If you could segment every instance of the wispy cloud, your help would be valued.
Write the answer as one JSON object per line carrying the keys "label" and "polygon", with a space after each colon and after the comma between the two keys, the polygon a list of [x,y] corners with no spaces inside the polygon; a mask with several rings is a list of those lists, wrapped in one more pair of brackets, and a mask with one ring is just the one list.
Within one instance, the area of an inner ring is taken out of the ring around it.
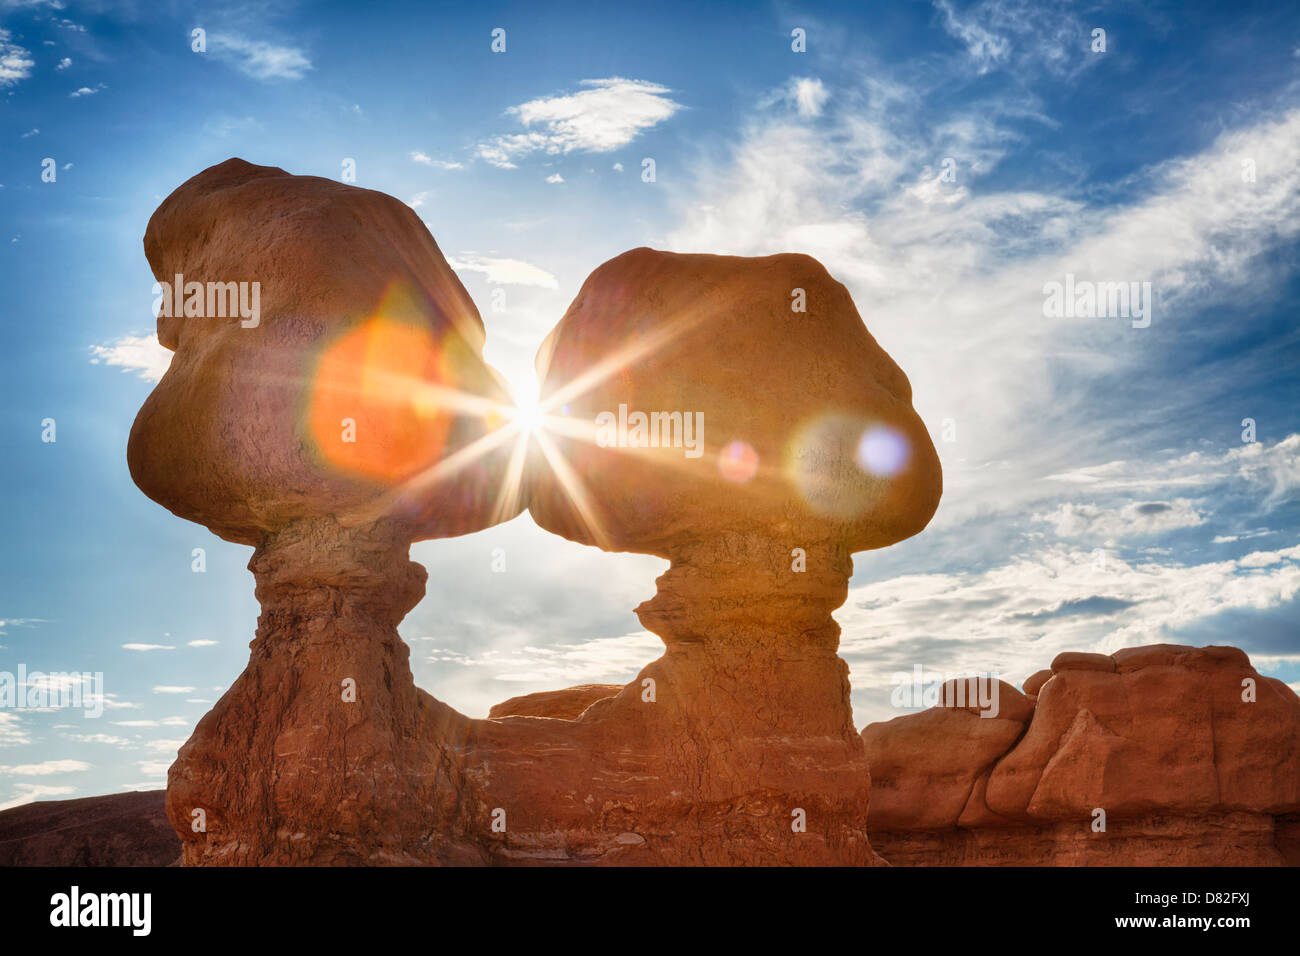
{"label": "wispy cloud", "polygon": [[1125,537],[1159,534],[1175,529],[1196,526],[1204,523],[1205,518],[1187,498],[1171,501],[1129,502],[1118,508],[1110,508],[1089,504],[1062,503],[1054,511],[1035,516],[1035,520],[1051,523],[1059,537],[1110,540]]}
{"label": "wispy cloud", "polygon": [[31,740],[29,732],[22,724],[20,715],[11,711],[0,710],[0,747],[19,746],[29,744]]}
{"label": "wispy cloud", "polygon": [[1090,51],[1090,27],[1078,17],[1079,8],[1061,0],[985,0],[959,8],[953,0],[933,0],[937,18],[944,31],[961,43],[969,60],[979,75],[998,69],[1043,70],[1060,78],[1073,77],[1102,59]]}
{"label": "wispy cloud", "polygon": [[171,645],[166,645],[142,643],[127,643],[122,645],[122,648],[131,651],[142,652],[146,652],[158,650],[173,650],[176,648]]}
{"label": "wispy cloud", "polygon": [[532,100],[508,110],[508,114],[517,118],[530,131],[497,137],[478,145],[477,155],[491,164],[503,168],[515,168],[517,159],[538,152],[549,155],[566,154],[577,151],[606,152],[625,146],[643,132],[667,120],[683,107],[668,96],[671,90],[655,83],[615,77],[582,81],[580,91]]}
{"label": "wispy cloud", "polygon": [[464,169],[464,164],[459,162],[434,159],[424,152],[418,151],[414,151],[410,153],[411,161],[434,168],[449,170]]}
{"label": "wispy cloud", "polygon": [[30,76],[34,67],[34,62],[29,51],[14,41],[9,30],[0,28],[0,87],[10,87]]}
{"label": "wispy cloud", "polygon": [[478,255],[471,253],[463,253],[457,256],[448,257],[448,262],[454,270],[482,273],[492,284],[535,286],[548,289],[558,289],[558,283],[555,276],[537,266],[527,262],[510,258],[500,258]]}
{"label": "wispy cloud", "polygon": [[213,56],[228,63],[241,73],[254,79],[263,80],[281,79],[290,80],[301,79],[312,67],[312,63],[305,53],[298,48],[251,39],[238,33],[218,32],[208,36],[208,48]]}
{"label": "wispy cloud", "polygon": [[777,104],[783,104],[805,118],[814,118],[821,115],[824,107],[830,95],[830,91],[822,79],[810,77],[792,77],[785,83],[760,100],[757,105],[763,110]]}
{"label": "wispy cloud", "polygon": [[91,363],[119,367],[128,372],[136,372],[140,378],[152,382],[159,381],[170,365],[172,353],[159,343],[156,334],[125,335],[108,344],[91,346]]}
{"label": "wispy cloud", "polygon": [[68,759],[43,761],[39,763],[4,766],[0,766],[0,773],[8,774],[16,776],[47,776],[65,773],[82,772],[91,769],[91,765],[83,761]]}

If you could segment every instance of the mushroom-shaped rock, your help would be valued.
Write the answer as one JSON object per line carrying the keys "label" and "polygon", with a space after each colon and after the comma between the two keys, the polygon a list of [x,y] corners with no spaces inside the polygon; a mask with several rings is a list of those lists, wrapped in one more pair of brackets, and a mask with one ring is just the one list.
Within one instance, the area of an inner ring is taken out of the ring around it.
{"label": "mushroom-shaped rock", "polygon": [[[605,549],[651,553],[671,559],[656,596],[636,609],[641,621],[664,640],[668,650],[617,697],[593,705],[576,723],[581,728],[612,727],[669,758],[653,770],[667,799],[717,829],[752,829],[752,847],[738,859],[872,862],[864,833],[869,788],[863,744],[852,723],[846,665],[837,655],[839,629],[830,614],[845,599],[854,551],[886,546],[921,531],[938,505],[941,470],[926,429],[912,408],[908,379],[869,334],[846,289],[810,256],[777,255],[760,258],[676,254],[636,248],[596,268],[538,353],[543,416],[526,475],[530,510],[541,527]],[[770,856],[774,834],[789,830],[792,806],[819,820],[819,842],[808,839]]]}
{"label": "mushroom-shaped rock", "polygon": [[539,469],[529,508],[542,526],[573,539],[612,549],[684,557],[698,540],[758,533],[804,545],[832,544],[848,553],[887,546],[922,530],[936,509],[941,490],[941,468],[926,429],[912,408],[908,379],[867,331],[847,291],[811,256],[787,254],[755,258],[678,254],[639,248],[616,257],[594,271],[539,353],[543,403],[556,427],[552,443],[586,485],[582,501],[554,469]]}
{"label": "mushroom-shaped rock", "polygon": [[932,516],[941,494],[941,470],[932,442],[913,408],[907,378],[867,331],[846,289],[809,256],[788,254],[756,258],[668,253],[637,248],[595,269],[538,354],[544,421],[530,470],[530,511],[543,528],[605,549],[638,551],[668,557],[674,565],[660,581],[659,597],[637,609],[643,622],[668,642],[753,634],[753,623],[766,619],[778,631],[838,640],[828,612],[844,600],[853,551],[884,547],[918,532]]}
{"label": "mushroom-shaped rock", "polygon": [[[483,326],[474,304],[412,208],[383,193],[231,159],[191,177],[163,202],[149,221],[143,247],[162,293],[157,326],[160,343],[175,352],[170,367],[141,408],[131,434],[127,459],[135,482],[154,500],[228,539],[252,545],[297,520],[334,514],[349,525],[386,517],[399,523],[408,541],[476,531],[511,512],[498,513],[500,462],[509,450],[484,438],[508,417],[507,394],[497,374],[482,361]],[[447,462],[476,442],[493,445],[494,455],[443,479]]]}
{"label": "mushroom-shaped rock", "polygon": [[186,863],[393,862],[426,858],[438,732],[464,719],[416,689],[396,626],[424,593],[425,570],[407,559],[410,541],[478,530],[515,514],[520,505],[500,483],[512,438],[519,440],[499,377],[482,360],[483,326],[472,302],[412,209],[385,194],[232,159],[192,177],[163,202],[148,224],[144,250],[162,289],[158,337],[176,356],[136,418],[127,452],[133,479],[150,497],[229,540],[256,545],[251,563],[262,611],[249,665],[186,742],[169,774],[168,814],[183,840]]}

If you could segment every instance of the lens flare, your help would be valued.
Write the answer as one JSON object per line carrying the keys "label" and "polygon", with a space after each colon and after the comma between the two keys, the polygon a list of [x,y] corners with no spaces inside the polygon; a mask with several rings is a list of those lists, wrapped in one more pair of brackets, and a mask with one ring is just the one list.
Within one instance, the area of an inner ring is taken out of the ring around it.
{"label": "lens flare", "polygon": [[892,477],[900,472],[906,465],[910,457],[910,445],[906,437],[888,426],[878,425],[869,428],[864,432],[859,442],[855,458],[859,466],[868,473],[878,477]]}
{"label": "lens flare", "polygon": [[759,456],[750,444],[739,440],[733,440],[719,452],[718,463],[719,474],[726,480],[738,484],[746,483],[756,474],[759,463]]}
{"label": "lens flare", "polygon": [[334,468],[387,483],[399,481],[440,460],[454,415],[445,397],[454,386],[451,357],[429,328],[380,316],[365,320],[331,343],[320,356],[310,388],[307,410],[308,430],[318,454]]}

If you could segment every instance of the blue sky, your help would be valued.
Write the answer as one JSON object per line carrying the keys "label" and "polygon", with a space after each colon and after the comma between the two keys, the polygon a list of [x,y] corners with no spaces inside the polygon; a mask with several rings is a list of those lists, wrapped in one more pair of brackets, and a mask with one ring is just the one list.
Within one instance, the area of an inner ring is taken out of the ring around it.
{"label": "blue sky", "polygon": [[[907,372],[945,467],[945,498],[929,529],[900,546],[860,556],[841,621],[858,725],[896,715],[888,703],[896,672],[996,672],[1017,683],[1062,650],[1107,650],[1156,641],[1239,644],[1263,672],[1300,684],[1300,333],[1300,21],[1292,4],[1065,4],[987,0],[979,3],[652,5],[500,4],[481,11],[390,3],[232,5],[0,1],[0,279],[3,283],[3,509],[0,513],[0,671],[103,671],[107,708],[97,719],[73,710],[0,709],[0,805],[161,785],[178,745],[244,666],[257,615],[246,547],[227,544],[148,501],[131,483],[124,460],[130,422],[168,359],[153,337],[152,282],[140,242],[152,209],[185,178],[231,156],[334,179],[352,158],[359,182],[415,206],[485,315],[488,358],[525,391],[535,350],[593,267],[632,246],[742,254],[810,252],[849,287],[871,332]],[[401,626],[420,685],[472,716],[518,693],[593,681],[626,682],[661,650],[632,614],[666,564],[645,556],[603,554],[541,532],[525,516],[480,534],[413,547],[431,573],[427,596]],[[1086,282],[1150,282],[1156,307],[1148,328],[1118,317],[1046,318],[1043,287],[1069,273]],[[506,549],[507,573],[491,572],[493,549]],[[192,549],[206,549],[206,573],[191,571]],[[807,52],[791,50],[792,29],[806,30]],[[495,27],[506,29],[505,53],[489,49]],[[192,52],[192,29],[206,30],[206,52]],[[1242,442],[1243,418],[1254,418],[1256,442]],[[56,420],[56,442],[41,441],[45,418]],[[640,178],[644,158],[655,159],[655,183]]]}

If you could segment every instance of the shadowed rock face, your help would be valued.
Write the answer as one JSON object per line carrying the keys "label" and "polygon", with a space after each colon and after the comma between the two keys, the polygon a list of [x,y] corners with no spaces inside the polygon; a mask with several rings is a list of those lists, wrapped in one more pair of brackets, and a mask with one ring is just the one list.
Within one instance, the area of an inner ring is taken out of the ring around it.
{"label": "shadowed rock face", "polygon": [[[1295,816],[1300,808],[1300,699],[1285,683],[1257,673],[1237,648],[1152,645],[1121,650],[1112,655],[1065,653],[1024,683],[1038,695],[1025,697],[1003,686],[999,717],[986,719],[966,710],[939,707],[864,728],[872,778],[871,837],[892,862],[946,864],[1256,865],[1298,862]],[[1105,810],[1105,832],[1093,830],[1097,809]]]}
{"label": "shadowed rock face", "polygon": [[[865,830],[869,781],[831,611],[845,599],[852,551],[885,546],[922,529],[939,501],[940,469],[903,375],[867,332],[843,288],[803,255],[754,260],[633,251],[597,269],[542,351],[546,396],[568,396],[527,456],[494,375],[480,359],[481,327],[468,298],[411,210],[380,194],[232,160],[193,178],[164,203],[150,224],[145,246],[158,278],[262,282],[262,321],[252,329],[228,319],[160,317],[159,334],[177,357],[138,417],[128,453],[133,476],[150,496],[227,538],[257,546],[251,562],[262,612],[248,668],[198,727],[169,773],[167,809],[189,864],[578,863],[876,863]],[[476,530],[519,510],[506,478],[521,467],[541,525],[602,547],[663,554],[674,562],[639,616],[668,646],[630,685],[581,703],[568,691],[508,709],[532,715],[469,720],[416,688],[396,626],[424,592],[425,571],[407,558],[410,540]],[[601,449],[582,434],[599,410],[620,405],[704,415],[703,441],[683,469],[683,448]],[[353,443],[338,428],[346,418],[356,424]],[[790,311],[797,288],[807,311]]]}
{"label": "shadowed rock face", "polygon": [[0,866],[168,866],[180,861],[181,843],[164,814],[164,792],[146,791],[66,800],[34,802],[0,812]]}

